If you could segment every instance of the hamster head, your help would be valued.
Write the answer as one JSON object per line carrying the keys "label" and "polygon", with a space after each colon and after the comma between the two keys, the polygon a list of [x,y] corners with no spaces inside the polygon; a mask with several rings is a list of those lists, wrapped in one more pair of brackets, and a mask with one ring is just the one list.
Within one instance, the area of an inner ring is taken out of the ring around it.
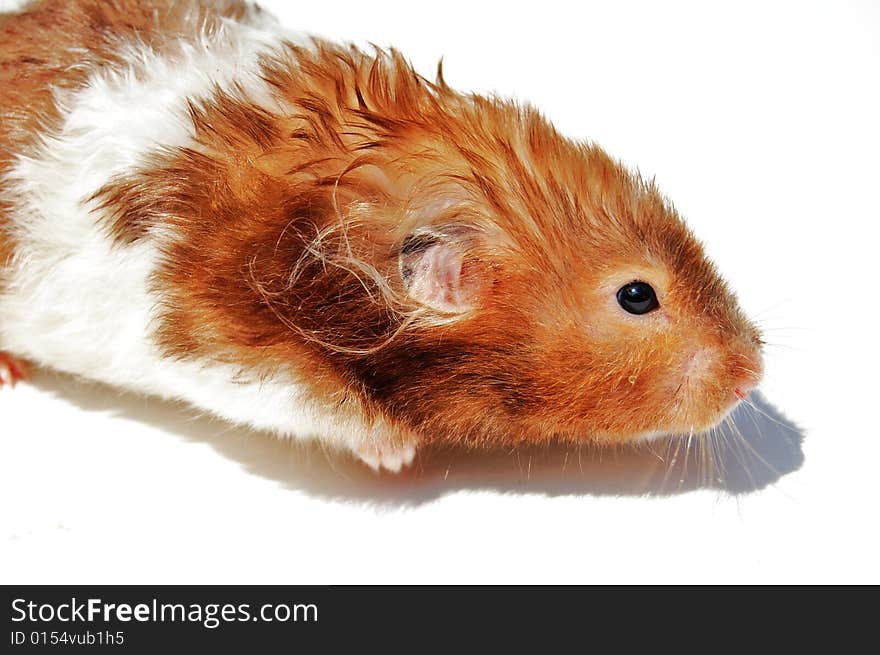
{"label": "hamster head", "polygon": [[[669,433],[697,433],[715,425],[758,384],[762,370],[760,334],[739,309],[737,302],[675,210],[654,187],[630,173],[595,146],[573,144],[561,138],[540,116],[502,103],[480,106],[484,132],[472,130],[456,139],[455,152],[439,157],[444,168],[422,173],[432,184],[410,188],[408,202],[399,215],[400,224],[411,226],[398,242],[397,285],[414,304],[413,323],[386,346],[357,361],[403,421],[411,421],[418,431],[440,439],[532,443],[549,439],[618,443]],[[448,171],[458,157],[467,163],[449,179]]]}
{"label": "hamster head", "polygon": [[[617,443],[665,433],[701,431],[715,424],[760,381],[761,338],[672,206],[656,190],[595,146],[568,141],[534,110],[499,100],[460,94],[420,77],[396,54],[367,54],[318,42],[313,49],[291,49],[291,61],[278,61],[264,74],[284,111],[269,112],[227,96],[193,112],[201,147],[181,155],[194,161],[169,162],[167,179],[175,182],[186,165],[194,171],[181,189],[181,212],[196,205],[207,207],[192,222],[193,239],[169,254],[168,285],[179,289],[174,320],[177,341],[183,325],[212,324],[216,338],[237,361],[292,363],[307,373],[318,395],[335,399],[354,397],[368,413],[430,441],[488,444],[534,443],[552,440]],[[224,213],[207,226],[205,216]],[[188,353],[200,346],[188,340]]]}

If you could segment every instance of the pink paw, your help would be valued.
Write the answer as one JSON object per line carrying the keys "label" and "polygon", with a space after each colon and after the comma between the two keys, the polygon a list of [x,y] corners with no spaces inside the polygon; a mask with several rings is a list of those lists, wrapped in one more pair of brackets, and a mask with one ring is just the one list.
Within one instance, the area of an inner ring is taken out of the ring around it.
{"label": "pink paw", "polygon": [[365,444],[355,450],[356,456],[365,464],[376,472],[380,472],[383,469],[393,473],[398,473],[412,463],[416,453],[416,445],[412,443],[397,444],[383,443],[376,444]]}
{"label": "pink paw", "polygon": [[418,440],[415,434],[399,427],[395,428],[380,420],[373,425],[366,436],[361,442],[354,445],[353,450],[356,456],[365,464],[376,472],[384,470],[394,473],[398,473],[410,465],[414,459],[418,444]]}
{"label": "pink paw", "polygon": [[0,352],[0,389],[4,386],[14,386],[16,382],[23,381],[28,379],[28,371],[26,367],[22,362],[3,352]]}

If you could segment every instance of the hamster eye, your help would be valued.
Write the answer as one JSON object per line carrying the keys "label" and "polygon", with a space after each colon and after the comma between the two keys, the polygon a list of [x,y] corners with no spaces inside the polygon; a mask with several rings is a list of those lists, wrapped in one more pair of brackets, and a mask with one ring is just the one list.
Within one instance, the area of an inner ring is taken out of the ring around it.
{"label": "hamster eye", "polygon": [[617,298],[619,303],[623,309],[632,314],[639,315],[645,314],[657,308],[659,305],[654,289],[646,283],[638,281],[634,281],[627,284],[620,288],[617,293]]}

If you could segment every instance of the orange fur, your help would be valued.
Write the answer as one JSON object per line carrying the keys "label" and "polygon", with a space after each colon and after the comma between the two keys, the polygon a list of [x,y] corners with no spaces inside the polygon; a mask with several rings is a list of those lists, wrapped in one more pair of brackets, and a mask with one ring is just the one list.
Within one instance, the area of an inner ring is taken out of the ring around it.
{"label": "orange fur", "polygon": [[[148,236],[152,227],[170,225],[183,237],[168,248],[154,284],[165,300],[159,339],[168,357],[216,359],[267,372],[279,368],[299,370],[315,396],[344,410],[379,417],[428,441],[461,442],[476,445],[567,440],[621,441],[646,432],[703,429],[720,419],[739,385],[755,383],[761,370],[759,337],[671,205],[649,184],[636,177],[594,145],[574,143],[558,134],[535,110],[504,101],[454,92],[441,77],[432,83],[416,73],[397,51],[370,53],[317,40],[311,50],[290,45],[283,57],[265,63],[265,78],[289,111],[271,113],[238,91],[218,92],[210,102],[190,107],[199,147],[155,154],[153,163],[109,184],[97,194],[119,248]],[[409,238],[426,230],[442,235],[462,256],[461,278],[473,296],[460,312],[426,307],[410,297],[398,263]],[[613,290],[636,277],[652,283],[661,296],[661,310],[642,317],[625,316],[613,301]],[[120,12],[107,27],[120,34],[130,28]],[[27,101],[46,91],[42,79]],[[124,10],[149,5],[117,2]]]}

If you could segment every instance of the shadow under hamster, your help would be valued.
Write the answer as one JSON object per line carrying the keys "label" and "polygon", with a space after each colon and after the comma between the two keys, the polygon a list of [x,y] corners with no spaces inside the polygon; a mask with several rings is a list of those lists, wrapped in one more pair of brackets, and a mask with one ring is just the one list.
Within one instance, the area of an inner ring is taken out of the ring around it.
{"label": "shadow under hamster", "polygon": [[48,371],[35,371],[33,384],[61,399],[88,411],[102,411],[147,423],[185,440],[208,444],[225,457],[239,463],[248,472],[312,496],[341,501],[389,506],[415,506],[461,490],[485,490],[518,494],[616,496],[671,496],[699,489],[714,489],[732,495],[746,494],[766,487],[802,466],[804,431],[756,391],[734,411],[729,422],[716,430],[715,437],[667,438],[636,447],[602,448],[561,445],[505,451],[466,451],[453,448],[431,448],[420,451],[412,467],[400,474],[376,474],[347,455],[328,453],[315,444],[302,444],[226,424],[173,403],[111,392],[107,387]]}

